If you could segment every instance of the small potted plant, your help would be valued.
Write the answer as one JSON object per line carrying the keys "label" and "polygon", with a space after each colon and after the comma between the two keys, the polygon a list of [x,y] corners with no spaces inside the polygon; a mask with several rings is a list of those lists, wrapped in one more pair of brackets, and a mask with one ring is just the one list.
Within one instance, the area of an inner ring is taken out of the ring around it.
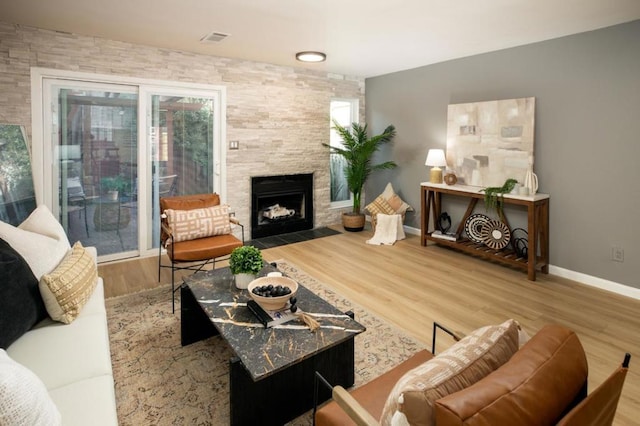
{"label": "small potted plant", "polygon": [[230,256],[229,265],[231,273],[234,274],[236,287],[240,289],[246,289],[251,281],[255,279],[257,274],[263,269],[263,258],[260,250],[253,246],[242,246],[233,250]]}
{"label": "small potted plant", "polygon": [[118,175],[119,176],[107,177],[101,179],[101,185],[103,189],[107,191],[108,197],[112,200],[118,200],[119,194],[120,191],[124,191],[128,188],[128,183],[126,179],[122,176]]}

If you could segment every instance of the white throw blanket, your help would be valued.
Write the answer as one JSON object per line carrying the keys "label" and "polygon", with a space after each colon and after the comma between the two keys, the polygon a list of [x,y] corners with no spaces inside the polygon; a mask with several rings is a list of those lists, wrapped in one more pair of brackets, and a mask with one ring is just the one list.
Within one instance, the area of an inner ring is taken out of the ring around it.
{"label": "white throw blanket", "polygon": [[378,245],[384,244],[385,245],[392,245],[397,241],[405,238],[401,215],[397,214],[393,215],[387,215],[378,213],[377,216],[377,223],[374,235],[372,239],[366,241],[367,244]]}

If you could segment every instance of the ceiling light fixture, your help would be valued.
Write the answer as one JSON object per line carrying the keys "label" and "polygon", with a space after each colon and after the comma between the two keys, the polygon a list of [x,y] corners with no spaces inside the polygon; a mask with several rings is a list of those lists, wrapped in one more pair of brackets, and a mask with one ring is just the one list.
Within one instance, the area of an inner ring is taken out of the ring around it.
{"label": "ceiling light fixture", "polygon": [[304,62],[322,62],[326,60],[326,54],[321,52],[311,51],[300,52],[296,53],[296,60]]}

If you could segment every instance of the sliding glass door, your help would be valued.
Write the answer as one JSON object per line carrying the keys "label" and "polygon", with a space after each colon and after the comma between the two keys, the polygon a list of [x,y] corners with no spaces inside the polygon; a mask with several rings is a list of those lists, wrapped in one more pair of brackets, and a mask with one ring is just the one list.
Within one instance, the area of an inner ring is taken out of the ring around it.
{"label": "sliding glass door", "polygon": [[223,191],[223,181],[220,174],[223,165],[221,143],[223,131],[221,99],[220,91],[155,85],[103,83],[78,79],[43,78],[42,144],[37,144],[34,136],[34,149],[42,150],[35,156],[42,159],[44,199],[63,226],[71,242],[80,241],[86,246],[96,246],[100,260],[111,260],[157,253],[159,237],[159,197]]}
{"label": "sliding glass door", "polygon": [[159,197],[213,192],[218,182],[214,173],[214,165],[216,161],[214,137],[218,125],[215,112],[217,101],[215,96],[206,97],[200,92],[171,91],[172,90],[150,90],[146,92],[148,119],[150,124],[149,141],[151,152],[149,167],[149,179],[152,184],[151,211],[150,232],[147,234],[151,236],[150,246],[157,248],[159,243]]}

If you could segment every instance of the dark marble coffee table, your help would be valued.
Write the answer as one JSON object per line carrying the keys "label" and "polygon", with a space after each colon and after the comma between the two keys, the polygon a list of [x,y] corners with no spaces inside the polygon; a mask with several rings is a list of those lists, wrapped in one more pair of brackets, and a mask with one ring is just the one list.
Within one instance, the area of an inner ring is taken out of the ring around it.
{"label": "dark marble coffee table", "polygon": [[[227,267],[215,270],[197,273],[185,279],[181,291],[181,324],[182,344],[186,345],[213,335],[219,334],[230,346],[236,356],[230,360],[230,419],[232,425],[280,425],[297,417],[313,407],[314,383],[314,372],[318,371],[333,384],[339,384],[345,387],[352,386],[354,381],[354,337],[366,329],[348,314],[342,312],[301,285],[297,294],[298,306],[307,313],[319,314],[316,318],[322,326],[313,333],[297,320],[272,328],[265,329],[245,305],[250,298],[248,291],[236,289],[233,277]],[[271,265],[265,265],[259,276],[278,270]],[[320,401],[330,398],[330,392],[321,392]]]}

